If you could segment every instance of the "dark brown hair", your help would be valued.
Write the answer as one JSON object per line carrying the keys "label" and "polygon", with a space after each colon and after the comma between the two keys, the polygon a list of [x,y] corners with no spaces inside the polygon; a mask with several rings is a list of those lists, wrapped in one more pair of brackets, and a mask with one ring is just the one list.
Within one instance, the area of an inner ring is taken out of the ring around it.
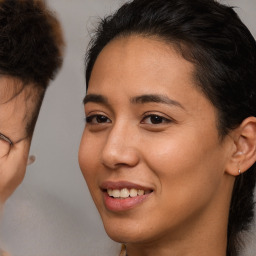
{"label": "dark brown hair", "polygon": [[55,75],[61,66],[63,58],[64,41],[60,24],[53,12],[48,9],[43,0],[0,0],[0,76],[5,76],[12,77],[21,81],[24,86],[32,83],[35,90],[31,91],[35,96],[37,100],[33,115],[28,126],[28,130],[32,131],[34,127],[40,108],[43,99],[44,93],[51,79],[54,79]]}

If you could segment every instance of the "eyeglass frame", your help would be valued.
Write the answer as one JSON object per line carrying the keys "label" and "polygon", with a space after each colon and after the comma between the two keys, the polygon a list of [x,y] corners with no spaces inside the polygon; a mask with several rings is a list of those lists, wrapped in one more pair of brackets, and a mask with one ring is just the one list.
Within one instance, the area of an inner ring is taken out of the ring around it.
{"label": "eyeglass frame", "polygon": [[1,133],[0,134],[0,139],[2,139],[10,144],[11,147],[13,144],[13,143],[8,137]]}

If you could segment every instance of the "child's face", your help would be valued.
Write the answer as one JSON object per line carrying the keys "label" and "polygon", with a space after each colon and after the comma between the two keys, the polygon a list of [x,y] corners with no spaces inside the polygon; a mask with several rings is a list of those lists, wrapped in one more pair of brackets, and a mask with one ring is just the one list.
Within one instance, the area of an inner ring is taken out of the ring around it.
{"label": "child's face", "polygon": [[3,134],[11,140],[13,144],[11,146],[6,140],[0,140],[0,146],[2,150],[0,150],[1,155],[0,160],[0,204],[4,203],[22,181],[24,177],[27,164],[28,155],[31,141],[31,134],[28,134],[28,127],[34,113],[36,102],[33,93],[35,93],[32,85],[28,85],[24,87],[22,83],[18,80],[10,77],[0,77],[0,133]]}

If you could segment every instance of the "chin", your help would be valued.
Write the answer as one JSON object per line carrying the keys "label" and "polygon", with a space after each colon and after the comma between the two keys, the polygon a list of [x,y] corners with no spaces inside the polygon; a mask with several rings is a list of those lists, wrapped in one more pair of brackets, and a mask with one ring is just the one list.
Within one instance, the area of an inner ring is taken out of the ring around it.
{"label": "chin", "polygon": [[131,221],[119,220],[119,221],[103,222],[105,230],[108,236],[114,241],[120,243],[135,243],[142,242],[149,239],[150,238],[146,236],[148,236],[149,232],[142,227],[138,222],[135,223]]}
{"label": "chin", "polygon": [[130,234],[126,232],[122,232],[122,231],[116,229],[114,230],[109,230],[105,229],[105,230],[107,234],[110,238],[111,239],[116,242],[121,243],[134,243],[135,241],[138,242],[138,240],[135,234],[134,233]]}
{"label": "chin", "polygon": [[130,230],[129,230],[122,225],[122,223],[116,223],[110,224],[112,223],[105,223],[103,220],[104,227],[107,234],[110,238],[116,242],[123,243],[131,240],[134,236],[134,232],[133,232]]}

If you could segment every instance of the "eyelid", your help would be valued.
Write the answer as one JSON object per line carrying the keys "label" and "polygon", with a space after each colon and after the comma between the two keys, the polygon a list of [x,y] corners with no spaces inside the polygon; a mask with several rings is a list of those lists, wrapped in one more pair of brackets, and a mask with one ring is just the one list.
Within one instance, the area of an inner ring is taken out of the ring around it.
{"label": "eyelid", "polygon": [[[87,124],[96,125],[102,124],[111,123],[111,119],[105,114],[96,113],[92,114],[88,114],[85,118],[85,120]],[[95,123],[93,121],[94,118],[100,118],[98,117],[103,117],[107,119],[107,121],[105,122],[97,122],[97,119]]]}
{"label": "eyelid", "polygon": [[102,115],[108,117],[109,115],[104,111],[97,109],[92,110],[86,111],[85,109],[85,116],[88,117],[94,115]]}
{"label": "eyelid", "polygon": [[153,112],[147,112],[143,114],[141,119],[143,120],[150,117],[155,116],[157,116],[167,121],[166,123],[168,123],[172,122],[176,123],[176,120],[169,116],[163,113],[159,112],[155,112],[151,111]]}
{"label": "eyelid", "polygon": [[[171,120],[165,118],[160,116],[152,115],[148,115],[150,116],[146,116],[142,121],[141,124],[154,126],[165,125],[171,123]],[[153,121],[152,117],[153,118],[154,117],[158,117],[158,121],[157,119]],[[152,119],[148,121],[147,120],[147,119]],[[155,121],[157,122],[154,122]]]}

